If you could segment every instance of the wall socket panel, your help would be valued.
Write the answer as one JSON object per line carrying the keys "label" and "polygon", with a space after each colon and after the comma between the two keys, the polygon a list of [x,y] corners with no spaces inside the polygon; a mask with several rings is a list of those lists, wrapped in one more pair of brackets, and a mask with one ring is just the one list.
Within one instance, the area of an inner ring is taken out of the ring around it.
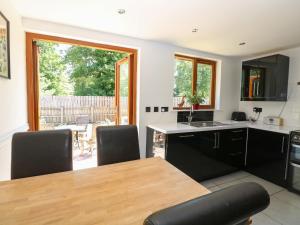
{"label": "wall socket panel", "polygon": [[261,113],[262,112],[262,108],[258,107],[254,107],[253,110],[253,112],[257,113]]}
{"label": "wall socket panel", "polygon": [[151,107],[145,107],[145,112],[151,112]]}
{"label": "wall socket panel", "polygon": [[169,107],[161,107],[161,112],[168,112]]}
{"label": "wall socket panel", "polygon": [[159,112],[159,107],[155,106],[154,108],[154,112]]}

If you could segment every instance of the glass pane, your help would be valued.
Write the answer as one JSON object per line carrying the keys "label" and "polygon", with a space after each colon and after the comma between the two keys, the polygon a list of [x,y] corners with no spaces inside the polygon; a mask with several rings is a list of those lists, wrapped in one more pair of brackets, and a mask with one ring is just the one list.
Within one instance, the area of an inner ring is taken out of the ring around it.
{"label": "glass pane", "polygon": [[212,72],[212,65],[197,63],[197,84],[196,89],[198,94],[201,98],[201,105],[210,105],[211,103],[211,96]]}
{"label": "glass pane", "polygon": [[188,104],[186,103],[186,99],[184,102],[183,96],[188,95],[186,94],[192,93],[192,82],[193,66],[193,62],[190,60],[179,59],[175,59],[175,73],[174,75],[175,79],[173,91],[173,106],[176,107],[188,107]]}
{"label": "glass pane", "polygon": [[128,59],[127,61],[121,64],[120,67],[120,108],[120,124],[124,125],[128,124],[128,88],[129,72]]}

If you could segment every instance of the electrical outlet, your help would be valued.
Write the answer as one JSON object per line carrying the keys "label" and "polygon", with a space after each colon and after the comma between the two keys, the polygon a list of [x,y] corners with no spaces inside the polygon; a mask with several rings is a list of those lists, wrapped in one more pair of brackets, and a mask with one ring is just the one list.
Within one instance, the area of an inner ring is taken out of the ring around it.
{"label": "electrical outlet", "polygon": [[253,112],[257,113],[261,113],[262,112],[262,108],[258,107],[254,107],[253,110]]}
{"label": "electrical outlet", "polygon": [[154,112],[159,112],[159,107],[155,106],[157,107],[154,107]]}
{"label": "electrical outlet", "polygon": [[151,107],[145,107],[145,112],[151,112]]}
{"label": "electrical outlet", "polygon": [[161,112],[168,112],[168,107],[161,107]]}

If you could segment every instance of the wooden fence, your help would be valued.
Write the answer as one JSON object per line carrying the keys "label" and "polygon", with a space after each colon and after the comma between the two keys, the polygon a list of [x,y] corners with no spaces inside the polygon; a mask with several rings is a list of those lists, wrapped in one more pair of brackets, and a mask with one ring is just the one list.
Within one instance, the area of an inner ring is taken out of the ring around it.
{"label": "wooden fence", "polygon": [[[40,117],[41,125],[46,124],[54,126],[60,124],[72,124],[76,123],[76,118],[81,115],[88,115],[90,123],[99,123],[107,121],[115,121],[116,113],[115,101],[115,97],[111,96],[42,96],[40,99]],[[127,116],[128,97],[121,97],[121,116]]]}

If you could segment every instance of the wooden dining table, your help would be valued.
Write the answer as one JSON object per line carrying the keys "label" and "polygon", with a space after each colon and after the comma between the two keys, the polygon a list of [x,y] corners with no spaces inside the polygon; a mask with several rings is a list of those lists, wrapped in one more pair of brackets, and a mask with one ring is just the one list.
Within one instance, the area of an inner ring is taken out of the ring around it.
{"label": "wooden dining table", "polygon": [[161,158],[149,158],[87,169],[76,171],[72,171],[7,181],[0,182],[0,225],[50,225],[54,224],[73,225],[93,225],[97,224],[110,225],[142,225],[145,218],[154,212],[209,193],[207,189]]}

